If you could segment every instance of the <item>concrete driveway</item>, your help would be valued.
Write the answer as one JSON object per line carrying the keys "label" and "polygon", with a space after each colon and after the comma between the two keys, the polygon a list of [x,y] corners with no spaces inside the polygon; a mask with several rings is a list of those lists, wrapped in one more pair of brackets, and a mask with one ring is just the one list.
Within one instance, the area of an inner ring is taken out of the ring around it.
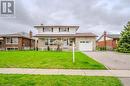
{"label": "concrete driveway", "polygon": [[107,52],[102,52],[98,51],[100,52],[83,52],[86,54],[99,62],[103,64],[108,68],[114,70],[130,70],[130,54],[124,54],[115,52],[105,51]]}
{"label": "concrete driveway", "polygon": [[[114,52],[107,51],[105,52],[84,52],[84,53],[92,58],[105,65],[108,69],[117,70],[130,70],[130,54],[125,54]],[[130,78],[123,78],[121,77],[119,78],[123,84],[123,86],[130,86]]]}

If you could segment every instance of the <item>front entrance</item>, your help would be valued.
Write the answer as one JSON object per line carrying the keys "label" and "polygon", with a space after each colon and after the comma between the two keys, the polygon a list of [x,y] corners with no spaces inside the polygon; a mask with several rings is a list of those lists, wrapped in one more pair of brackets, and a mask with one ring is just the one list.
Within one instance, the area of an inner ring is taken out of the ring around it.
{"label": "front entrance", "polygon": [[79,46],[79,50],[82,51],[92,51],[93,49],[92,45],[92,41],[80,41]]}
{"label": "front entrance", "polygon": [[68,47],[68,39],[63,39],[63,47]]}

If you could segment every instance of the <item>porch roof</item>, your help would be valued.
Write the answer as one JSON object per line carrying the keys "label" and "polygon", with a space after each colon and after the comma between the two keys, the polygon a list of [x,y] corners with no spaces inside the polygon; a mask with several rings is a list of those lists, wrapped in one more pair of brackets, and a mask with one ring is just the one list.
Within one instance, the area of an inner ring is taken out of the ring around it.
{"label": "porch roof", "polygon": [[96,37],[98,36],[92,33],[77,33],[75,34],[37,34],[33,37],[60,37],[58,36],[63,37]]}

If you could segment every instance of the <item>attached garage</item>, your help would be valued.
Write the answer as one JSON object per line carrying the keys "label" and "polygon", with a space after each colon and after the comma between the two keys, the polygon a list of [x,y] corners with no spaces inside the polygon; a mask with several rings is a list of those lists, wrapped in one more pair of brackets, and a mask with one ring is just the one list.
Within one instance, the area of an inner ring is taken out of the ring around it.
{"label": "attached garage", "polygon": [[79,50],[82,51],[93,51],[93,42],[91,41],[87,41],[83,40],[85,41],[80,41],[79,44]]}

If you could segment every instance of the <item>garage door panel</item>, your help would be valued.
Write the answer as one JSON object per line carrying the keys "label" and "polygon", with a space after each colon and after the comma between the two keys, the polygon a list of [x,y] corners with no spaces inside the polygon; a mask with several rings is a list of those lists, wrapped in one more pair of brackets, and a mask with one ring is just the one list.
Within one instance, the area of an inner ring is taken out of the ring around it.
{"label": "garage door panel", "polygon": [[91,41],[80,41],[79,46],[79,50],[82,51],[92,51],[93,50],[92,43]]}

